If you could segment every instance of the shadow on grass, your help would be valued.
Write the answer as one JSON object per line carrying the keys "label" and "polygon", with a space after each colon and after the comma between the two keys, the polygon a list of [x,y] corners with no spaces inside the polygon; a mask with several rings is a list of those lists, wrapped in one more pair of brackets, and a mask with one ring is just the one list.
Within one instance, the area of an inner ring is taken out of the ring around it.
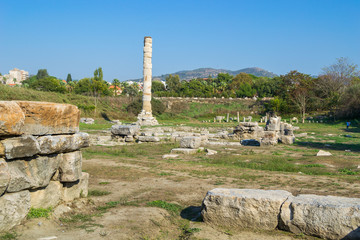
{"label": "shadow on grass", "polygon": [[187,219],[187,220],[196,222],[200,222],[202,221],[201,212],[201,206],[189,206],[181,211],[180,215],[183,219]]}
{"label": "shadow on grass", "polygon": [[324,143],[316,142],[307,142],[297,141],[293,144],[302,147],[308,147],[318,149],[324,149],[337,150],[341,151],[350,150],[354,152],[360,152],[360,146],[359,144],[355,144],[335,143],[328,143],[326,147],[325,147]]}

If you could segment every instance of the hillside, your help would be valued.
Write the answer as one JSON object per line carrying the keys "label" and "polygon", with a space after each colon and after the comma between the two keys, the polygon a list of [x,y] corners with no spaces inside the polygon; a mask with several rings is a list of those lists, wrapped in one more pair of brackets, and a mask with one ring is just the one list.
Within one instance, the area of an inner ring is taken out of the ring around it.
{"label": "hillside", "polygon": [[[210,76],[212,77],[216,77],[219,73],[228,73],[235,76],[241,72],[242,72],[254,75],[258,77],[269,77],[271,78],[277,76],[277,75],[273,73],[257,67],[254,67],[250,68],[246,68],[238,70],[233,71],[224,69],[204,68],[195,69],[193,70],[188,70],[180,71],[173,73],[169,73],[173,75],[179,75],[180,79],[183,80],[188,80],[196,78],[206,78]],[[169,74],[164,74],[160,76],[154,76],[153,79],[157,79],[164,80]],[[140,81],[143,79],[132,79],[130,80],[126,80],[129,81]]]}

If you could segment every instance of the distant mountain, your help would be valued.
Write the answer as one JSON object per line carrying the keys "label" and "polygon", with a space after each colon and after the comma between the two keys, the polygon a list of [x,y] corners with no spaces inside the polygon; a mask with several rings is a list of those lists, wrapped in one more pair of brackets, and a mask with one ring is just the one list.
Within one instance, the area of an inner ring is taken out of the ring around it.
{"label": "distant mountain", "polygon": [[[219,73],[228,73],[235,76],[241,72],[245,73],[252,74],[258,77],[276,77],[277,75],[273,73],[257,67],[254,67],[250,68],[246,68],[234,71],[223,69],[205,68],[201,68],[192,70],[188,70],[180,71],[173,73],[170,74],[172,75],[179,75],[180,79],[183,80],[190,80],[196,78],[206,78],[210,76],[212,77],[216,77]],[[157,79],[160,80],[165,80],[165,79],[169,74],[163,74],[165,75],[157,76],[153,76],[153,80]],[[143,80],[141,79],[132,79],[126,81],[135,81],[137,82]]]}

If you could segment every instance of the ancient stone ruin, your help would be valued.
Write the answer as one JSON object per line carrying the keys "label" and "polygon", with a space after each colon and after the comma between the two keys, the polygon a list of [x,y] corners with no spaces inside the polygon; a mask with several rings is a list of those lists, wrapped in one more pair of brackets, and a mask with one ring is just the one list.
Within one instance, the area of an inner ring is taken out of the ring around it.
{"label": "ancient stone ruin", "polygon": [[143,70],[144,79],[143,92],[143,108],[139,115],[138,114],[138,119],[137,124],[142,125],[158,125],[156,118],[152,116],[151,97],[152,75],[152,38],[150,37],[145,37],[144,39],[144,43]]}
{"label": "ancient stone ruin", "polygon": [[217,226],[242,229],[244,228],[268,230],[274,230],[277,228],[299,234],[303,234],[315,236],[327,239],[360,239],[360,199],[331,196],[322,196],[305,194],[294,196],[289,192],[281,190],[236,189],[231,189],[217,188],[208,192],[203,200],[201,212],[204,222]]}
{"label": "ancient stone ruin", "polygon": [[259,126],[257,122],[243,122],[239,123],[239,125],[235,127],[233,132],[236,137],[240,140],[242,145],[260,146],[264,146],[275,145],[279,142],[286,144],[293,144],[294,140],[295,140],[294,129],[292,125],[288,123],[281,122],[281,117],[274,116],[270,117],[266,124],[265,128]]}
{"label": "ancient stone ruin", "polygon": [[82,155],[80,149],[89,145],[89,134],[79,132],[79,125],[80,113],[77,107],[72,105],[41,102],[15,101],[0,101],[0,220],[0,231],[6,231],[18,224],[27,216],[30,207],[39,208],[54,207],[63,201],[71,201],[82,196],[87,197],[89,173],[82,173]]}

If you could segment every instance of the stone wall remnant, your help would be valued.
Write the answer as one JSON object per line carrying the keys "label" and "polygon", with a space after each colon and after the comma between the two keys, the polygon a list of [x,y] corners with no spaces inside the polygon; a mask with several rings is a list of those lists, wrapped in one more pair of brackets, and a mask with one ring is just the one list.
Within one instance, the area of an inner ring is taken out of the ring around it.
{"label": "stone wall remnant", "polygon": [[69,189],[81,189],[83,196],[87,196],[88,175],[82,173],[81,168],[82,155],[78,149],[89,146],[89,134],[79,132],[80,113],[77,107],[72,105],[41,102],[19,101],[0,101],[0,231],[8,231],[23,220],[31,207],[54,207],[61,201],[70,201],[80,196],[79,190],[70,192]]}

